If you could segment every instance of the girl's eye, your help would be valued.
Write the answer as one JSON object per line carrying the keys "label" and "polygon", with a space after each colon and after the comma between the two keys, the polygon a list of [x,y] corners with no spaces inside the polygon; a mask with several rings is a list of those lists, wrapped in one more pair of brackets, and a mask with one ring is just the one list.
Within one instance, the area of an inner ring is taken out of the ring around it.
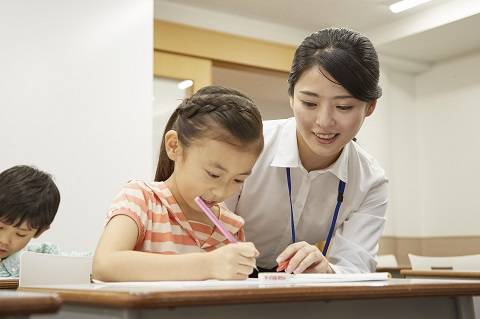
{"label": "girl's eye", "polygon": [[240,184],[244,183],[244,180],[241,180],[235,179],[234,182]]}
{"label": "girl's eye", "polygon": [[352,106],[344,105],[341,105],[337,106],[338,109],[343,110],[348,110],[352,109]]}
{"label": "girl's eye", "polygon": [[211,176],[210,177],[215,179],[220,177],[218,176],[220,175],[216,175],[208,171],[205,172],[209,175],[207,176]]}
{"label": "girl's eye", "polygon": [[301,103],[305,106],[309,108],[312,108],[316,106],[316,104],[311,102],[301,100]]}
{"label": "girl's eye", "polygon": [[23,238],[27,236],[26,235],[18,234],[19,233],[15,234],[19,237]]}

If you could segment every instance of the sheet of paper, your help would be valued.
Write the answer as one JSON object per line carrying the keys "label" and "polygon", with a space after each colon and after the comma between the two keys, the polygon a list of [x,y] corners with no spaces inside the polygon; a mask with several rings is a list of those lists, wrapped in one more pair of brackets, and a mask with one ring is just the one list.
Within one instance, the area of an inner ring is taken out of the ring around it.
{"label": "sheet of paper", "polygon": [[73,284],[90,284],[90,275],[92,267],[92,256],[62,256],[25,251],[20,258],[20,270],[19,287],[30,287],[44,285]]}
{"label": "sheet of paper", "polygon": [[277,280],[251,279],[235,281],[225,280],[185,281],[164,281],[142,282],[107,282],[94,281],[93,289],[121,291],[127,290],[131,292],[146,292],[161,291],[184,290],[199,290],[222,289],[249,288],[286,287],[318,285],[330,285],[334,284],[343,285],[347,285],[353,283],[360,283],[368,281],[376,281],[380,283],[389,279],[389,273],[372,273],[370,274],[306,274],[292,275],[286,280]]}

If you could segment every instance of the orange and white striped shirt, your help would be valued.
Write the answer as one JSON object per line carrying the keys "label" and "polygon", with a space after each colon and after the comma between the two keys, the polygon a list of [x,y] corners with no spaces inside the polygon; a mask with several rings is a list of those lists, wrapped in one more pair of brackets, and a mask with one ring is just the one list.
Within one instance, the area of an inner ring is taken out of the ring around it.
{"label": "orange and white striped shirt", "polygon": [[[121,191],[114,200],[107,216],[107,222],[116,215],[125,215],[131,217],[136,223],[138,227],[138,238],[134,249],[140,251],[167,254],[180,254],[207,251],[213,250],[229,243],[217,228],[198,222],[187,220],[172,193],[164,182],[157,182],[147,183],[140,181],[130,181]],[[243,229],[244,219],[228,210],[224,204],[219,203],[219,219],[231,233],[241,241],[245,240]]]}

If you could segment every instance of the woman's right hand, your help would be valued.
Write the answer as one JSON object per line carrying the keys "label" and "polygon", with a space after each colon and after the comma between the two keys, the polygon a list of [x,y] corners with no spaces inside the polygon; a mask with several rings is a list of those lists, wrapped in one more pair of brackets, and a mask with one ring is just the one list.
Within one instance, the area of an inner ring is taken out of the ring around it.
{"label": "woman's right hand", "polygon": [[213,251],[209,252],[209,266],[211,277],[215,279],[228,280],[238,280],[247,279],[250,273],[252,273],[256,263],[256,257],[260,254],[252,242],[240,242],[226,245]]}

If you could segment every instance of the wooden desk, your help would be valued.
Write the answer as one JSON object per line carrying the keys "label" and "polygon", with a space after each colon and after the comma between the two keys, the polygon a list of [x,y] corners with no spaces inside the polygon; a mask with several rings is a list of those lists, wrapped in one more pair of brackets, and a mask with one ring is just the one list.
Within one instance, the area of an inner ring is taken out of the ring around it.
{"label": "wooden desk", "polygon": [[450,279],[467,279],[471,280],[480,279],[480,272],[469,272],[446,270],[407,270],[405,269],[400,271],[400,274],[406,278],[427,278]]}
{"label": "wooden desk", "polygon": [[88,285],[27,289],[38,291],[53,291],[59,294],[64,301],[64,305],[56,318],[80,318],[88,314],[89,318],[214,318],[249,319],[271,317],[278,319],[289,318],[358,318],[366,317],[370,319],[383,318],[452,318],[473,319],[474,315],[472,299],[472,295],[480,295],[480,282],[433,280],[424,280],[392,279],[387,281],[328,284],[310,284],[298,286],[272,287],[263,287],[257,284],[253,287],[227,287],[198,290],[187,288],[162,290],[158,288],[152,289],[148,287],[102,287],[94,284]]}
{"label": "wooden desk", "polygon": [[20,292],[9,290],[2,290],[0,293],[0,318],[28,318],[30,315],[35,314],[54,313],[58,311],[61,305],[61,301],[56,294]]}
{"label": "wooden desk", "polygon": [[18,286],[19,281],[18,278],[13,279],[9,278],[0,278],[0,289],[16,289]]}

